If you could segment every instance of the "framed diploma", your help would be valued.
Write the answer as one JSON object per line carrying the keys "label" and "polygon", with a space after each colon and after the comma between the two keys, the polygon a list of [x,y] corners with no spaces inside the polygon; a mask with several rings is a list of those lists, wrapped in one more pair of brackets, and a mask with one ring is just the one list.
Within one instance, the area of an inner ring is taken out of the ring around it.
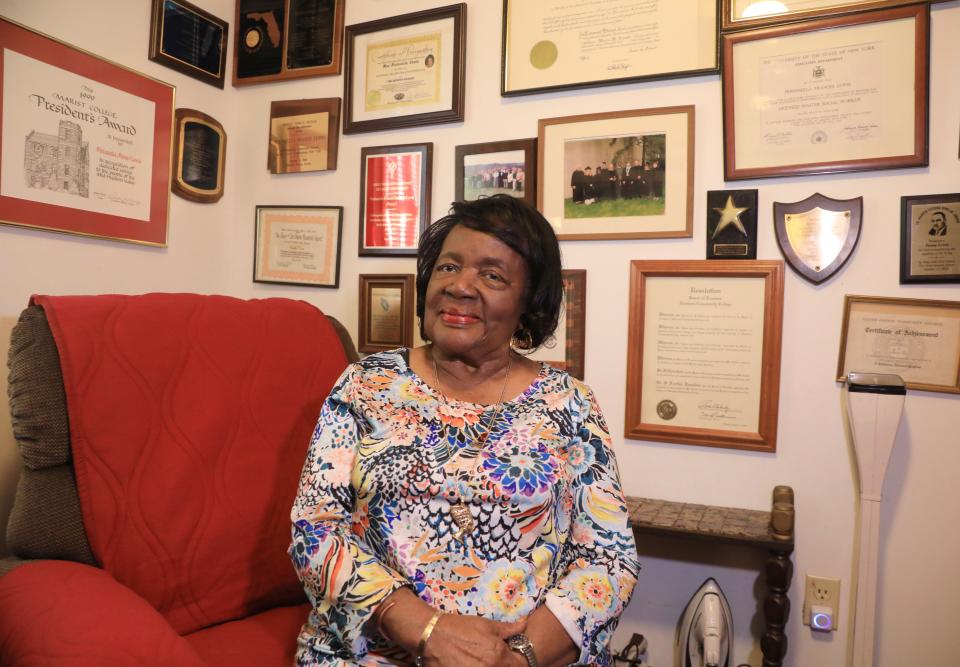
{"label": "framed diploma", "polygon": [[536,138],[524,139],[481,143],[456,146],[455,200],[460,201],[469,200],[500,193],[523,199],[536,207]]}
{"label": "framed diploma", "polygon": [[268,159],[268,168],[271,173],[278,174],[333,170],[337,167],[339,135],[340,98],[311,99],[271,102]]}
{"label": "framed diploma", "polygon": [[174,87],[39,33],[8,20],[0,18],[0,83],[2,87],[2,117],[0,121],[0,221],[10,224],[158,246],[166,246],[171,168],[171,143],[174,113]]}
{"label": "framed diploma", "polygon": [[532,354],[526,355],[531,359],[545,362],[582,380],[584,379],[585,343],[586,270],[562,270],[563,277],[563,307],[555,334]]}
{"label": "framed diploma", "polygon": [[746,29],[814,18],[820,18],[916,3],[918,0],[783,0],[774,2],[751,0],[722,0],[722,13],[721,29],[725,31]]}
{"label": "framed diploma", "polygon": [[584,0],[577,2],[562,0],[503,0],[501,95],[506,96],[538,93],[546,91],[707,74],[718,72],[718,0]]}
{"label": "framed diploma", "polygon": [[849,372],[873,372],[899,375],[910,389],[948,393],[960,393],[960,301],[948,301],[847,295],[845,299],[842,329],[836,381],[843,382]]}
{"label": "framed diploma", "polygon": [[171,181],[171,190],[177,195],[189,200],[201,203],[212,203],[218,201],[223,195],[226,141],[226,134],[221,124],[207,114],[191,109],[182,108],[175,111],[173,169]]}
{"label": "framed diploma", "polygon": [[236,9],[237,36],[234,49],[233,85],[238,86],[290,79],[340,74],[343,43],[344,11],[345,0],[237,0]]}
{"label": "framed diploma", "polygon": [[256,206],[253,282],[337,288],[339,284],[343,208],[339,206]]}
{"label": "framed diploma", "polygon": [[909,196],[901,197],[901,228],[900,283],[960,283],[960,193],[952,194]]}
{"label": "framed diploma", "polygon": [[416,256],[419,237],[429,222],[432,172],[432,143],[420,144],[361,148],[361,176],[359,256],[389,255],[402,256]]}
{"label": "framed diploma", "polygon": [[776,449],[780,368],[784,270],[782,261],[758,260],[632,260],[625,430],[626,438],[772,452]]}
{"label": "framed diploma", "polygon": [[348,26],[346,30],[345,118],[343,132],[347,134],[460,121],[464,119],[465,46],[466,36],[466,3],[459,4]]}
{"label": "framed diploma", "polygon": [[414,275],[361,274],[359,278],[360,284],[358,351],[368,353],[413,346],[414,316]]}
{"label": "framed diploma", "polygon": [[722,35],[725,180],[924,166],[928,163],[928,36],[929,6],[925,3]]}
{"label": "framed diploma", "polygon": [[551,223],[560,240],[671,238],[692,236],[694,153],[694,106],[680,106],[551,118],[539,120],[537,198],[538,208]]}
{"label": "framed diploma", "polygon": [[224,87],[226,57],[229,27],[227,22],[184,0],[152,0],[149,59],[221,89]]}

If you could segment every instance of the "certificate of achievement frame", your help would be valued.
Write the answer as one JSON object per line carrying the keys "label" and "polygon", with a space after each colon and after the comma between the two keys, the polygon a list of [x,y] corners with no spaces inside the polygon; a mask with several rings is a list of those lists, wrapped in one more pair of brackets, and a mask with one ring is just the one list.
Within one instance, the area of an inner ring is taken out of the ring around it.
{"label": "certificate of achievement frame", "polygon": [[433,143],[361,148],[360,230],[358,240],[358,255],[363,256],[391,255],[396,256],[415,256],[420,235],[429,223],[431,192]]}
{"label": "certificate of achievement frame", "polygon": [[900,283],[960,283],[960,193],[949,194],[905,196],[901,197],[901,224]]}
{"label": "certificate of achievement frame", "polygon": [[278,174],[333,170],[337,167],[339,136],[340,98],[319,98],[271,102],[268,159],[268,168],[271,173]]}
{"label": "certificate of achievement frame", "polygon": [[631,262],[630,308],[625,431],[626,438],[772,452],[776,449],[779,392],[784,272],[782,260],[635,260]]}
{"label": "certificate of achievement frame", "polygon": [[236,18],[237,34],[234,47],[233,85],[238,86],[300,78],[337,75],[341,73],[341,56],[343,48],[344,16],[345,0],[236,0]]}
{"label": "certificate of achievement frame", "polygon": [[585,370],[585,350],[586,270],[572,269],[564,269],[562,273],[563,279],[563,307],[557,328],[551,341],[526,357],[536,361],[542,361],[567,372],[583,381]]}
{"label": "certificate of achievement frame", "polygon": [[171,190],[176,194],[186,199],[200,203],[212,203],[218,201],[223,195],[226,144],[227,140],[226,134],[221,124],[209,115],[193,109],[182,108],[175,111],[174,150],[173,170],[171,181]]}
{"label": "certificate of achievement frame", "polygon": [[722,35],[725,180],[925,166],[928,162],[928,37],[929,7],[926,3]]}
{"label": "certificate of achievement frame", "polygon": [[538,122],[537,197],[538,207],[562,240],[665,238],[692,237],[693,227],[694,136],[695,113],[693,105],[588,114],[544,119]]}
{"label": "certificate of achievement frame", "polygon": [[293,205],[263,206],[257,205],[255,219],[255,244],[253,282],[335,288],[339,287],[343,206],[297,206]]}
{"label": "certificate of achievement frame", "polygon": [[666,0],[650,3],[639,3],[634,0],[583,0],[571,3],[566,0],[503,0],[501,96],[533,94],[548,91],[709,74],[719,72],[718,30],[718,0]]}
{"label": "certificate of achievement frame", "polygon": [[229,23],[184,0],[152,0],[149,59],[221,89],[224,88],[226,55],[229,30]]}
{"label": "certificate of achievement frame", "polygon": [[402,347],[412,347],[414,330],[414,276],[410,274],[360,274],[359,279],[359,318],[358,351],[366,353],[377,352]]}
{"label": "certificate of achievement frame", "polygon": [[344,134],[348,134],[461,121],[464,119],[465,79],[466,3],[452,5],[348,26],[345,31],[346,53]]}
{"label": "certificate of achievement frame", "polygon": [[[739,30],[792,22],[814,18],[821,18],[871,10],[913,4],[918,0],[790,0],[774,3],[759,3],[754,0],[722,0],[721,27],[723,31]],[[758,6],[763,6],[762,13],[756,13]],[[944,0],[931,0],[935,2]]]}
{"label": "certificate of achievement frame", "polygon": [[836,382],[844,382],[848,372],[871,372],[900,375],[909,389],[956,394],[960,392],[960,301],[950,301],[904,298],[846,295],[845,300]]}
{"label": "certificate of achievement frame", "polygon": [[457,201],[474,200],[480,197],[500,193],[523,199],[532,206],[536,206],[536,170],[537,138],[488,142],[455,146],[455,197]]}
{"label": "certificate of achievement frame", "polygon": [[175,87],[10,21],[0,18],[2,110],[0,117],[0,221],[8,224],[165,247],[167,239],[171,165],[171,143],[174,113]]}

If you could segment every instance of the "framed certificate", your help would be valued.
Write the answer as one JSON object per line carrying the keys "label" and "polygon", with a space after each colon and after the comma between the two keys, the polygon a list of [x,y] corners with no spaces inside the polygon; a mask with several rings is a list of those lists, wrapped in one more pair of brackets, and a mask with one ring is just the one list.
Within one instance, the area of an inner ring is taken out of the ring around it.
{"label": "framed certificate", "polygon": [[166,246],[171,168],[171,142],[174,114],[174,87],[39,33],[8,20],[0,18],[0,81],[3,113],[0,122],[0,221],[10,224],[158,246]]}
{"label": "framed certificate", "polygon": [[339,136],[340,97],[271,102],[268,160],[268,168],[271,173],[278,174],[333,170],[337,167]]}
{"label": "framed certificate", "polygon": [[238,33],[234,49],[233,85],[238,86],[290,79],[340,74],[344,19],[344,0],[236,0],[236,24]]}
{"label": "framed certificate", "polygon": [[256,206],[255,228],[254,282],[337,288],[339,284],[343,208],[339,206]]}
{"label": "framed certificate", "polygon": [[414,276],[410,274],[391,275],[381,274],[360,274],[360,287],[358,351],[368,353],[413,346],[414,314]]}
{"label": "framed certificate", "polygon": [[[722,13],[721,29],[725,31],[746,29],[814,18],[820,18],[876,9],[886,8],[916,3],[918,0],[784,0],[773,2],[759,2],[755,0],[722,0]],[[935,2],[944,0],[931,0]]]}
{"label": "framed certificate", "polygon": [[524,139],[490,142],[456,146],[455,153],[455,197],[457,201],[474,200],[480,197],[501,193],[523,199],[536,207],[536,138]]}
{"label": "framed certificate", "polygon": [[725,155],[725,176],[727,180],[921,166],[928,164],[928,7],[927,3],[723,35],[723,92]]}
{"label": "framed certificate", "polygon": [[227,22],[184,0],[152,0],[149,59],[221,89],[224,87],[226,55],[229,29]]}
{"label": "framed certificate", "polygon": [[907,196],[901,197],[901,224],[900,283],[960,283],[960,193],[952,194]]}
{"label": "framed certificate", "polygon": [[573,376],[583,380],[585,371],[585,344],[586,270],[563,269],[562,273],[563,277],[563,307],[556,331],[552,337],[540,348],[527,356],[531,359],[545,362],[568,373]]}
{"label": "framed certificate", "polygon": [[359,256],[389,255],[402,256],[415,256],[420,235],[429,222],[432,172],[432,143],[361,148],[361,175]]}
{"label": "framed certificate", "polygon": [[174,132],[174,156],[171,189],[175,194],[186,199],[200,203],[212,203],[218,201],[223,195],[224,172],[225,166],[226,134],[221,124],[209,115],[195,110],[182,108],[176,110]]}
{"label": "framed certificate", "polygon": [[844,311],[836,380],[843,383],[849,372],[871,372],[900,375],[909,389],[960,394],[960,301],[950,301],[847,295],[844,302]]}
{"label": "framed certificate", "polygon": [[460,121],[464,119],[464,94],[466,23],[466,3],[454,5],[348,26],[346,30],[345,118],[343,132],[347,134]]}
{"label": "framed certificate", "polygon": [[625,434],[627,438],[773,452],[776,448],[780,368],[784,270],[782,261],[759,260],[635,260],[631,262],[630,308]]}
{"label": "framed certificate", "polygon": [[562,240],[672,238],[692,236],[694,153],[694,106],[680,106],[551,118],[539,120],[538,149],[538,207]]}
{"label": "framed certificate", "polygon": [[546,91],[707,74],[718,72],[718,0],[675,0],[656,2],[637,2],[633,0],[584,0],[577,2],[562,0],[503,0],[503,21],[501,94],[505,96],[531,94]]}

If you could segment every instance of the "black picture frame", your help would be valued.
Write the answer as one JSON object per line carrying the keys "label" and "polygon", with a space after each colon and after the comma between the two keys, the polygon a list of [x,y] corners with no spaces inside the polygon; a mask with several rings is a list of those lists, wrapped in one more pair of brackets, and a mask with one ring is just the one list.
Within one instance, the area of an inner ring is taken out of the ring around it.
{"label": "black picture frame", "polygon": [[[480,188],[477,195],[490,194],[499,190],[505,190],[505,193],[522,199],[532,206],[536,207],[537,187],[537,138],[532,138],[487,142],[455,146],[455,199],[462,202],[467,195],[474,194],[473,189],[467,186],[467,163],[469,157],[511,152],[523,152],[522,176],[513,178],[507,188]],[[518,197],[517,192],[522,193]]]}
{"label": "black picture frame", "polygon": [[[339,285],[342,240],[343,206],[307,205],[257,205],[255,213],[253,279],[254,283],[271,283],[337,289]],[[272,249],[273,242],[279,242],[280,247]]]}
{"label": "black picture frame", "polygon": [[901,203],[900,280],[900,284],[925,283],[960,283],[960,193],[902,196]]}
{"label": "black picture frame", "polygon": [[152,0],[149,59],[220,89],[224,89],[226,56],[229,32],[229,26],[227,22],[185,0]]}

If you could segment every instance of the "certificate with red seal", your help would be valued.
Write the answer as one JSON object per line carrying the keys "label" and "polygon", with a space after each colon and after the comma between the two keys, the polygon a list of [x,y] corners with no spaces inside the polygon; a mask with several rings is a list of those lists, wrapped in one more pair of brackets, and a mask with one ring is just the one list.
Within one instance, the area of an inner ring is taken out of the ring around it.
{"label": "certificate with red seal", "polygon": [[418,239],[429,219],[432,165],[432,142],[424,144],[363,148],[361,155],[361,182],[359,255],[416,255]]}

